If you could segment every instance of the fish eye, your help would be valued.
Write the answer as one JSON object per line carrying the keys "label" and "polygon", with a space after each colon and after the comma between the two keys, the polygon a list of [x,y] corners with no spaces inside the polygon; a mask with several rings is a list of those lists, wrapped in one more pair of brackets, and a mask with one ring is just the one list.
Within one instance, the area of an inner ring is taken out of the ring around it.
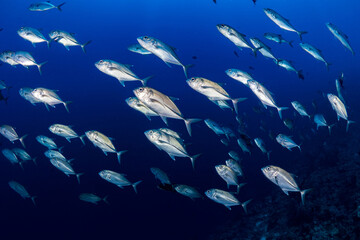
{"label": "fish eye", "polygon": [[269,171],[270,171],[270,167],[267,167],[266,170]]}
{"label": "fish eye", "polygon": [[149,38],[146,36],[143,38],[146,40]]}
{"label": "fish eye", "polygon": [[103,60],[100,60],[99,63],[103,63]]}
{"label": "fish eye", "polygon": [[191,78],[191,81],[195,81],[195,78]]}
{"label": "fish eye", "polygon": [[144,90],[144,88],[139,88],[139,92],[143,92]]}

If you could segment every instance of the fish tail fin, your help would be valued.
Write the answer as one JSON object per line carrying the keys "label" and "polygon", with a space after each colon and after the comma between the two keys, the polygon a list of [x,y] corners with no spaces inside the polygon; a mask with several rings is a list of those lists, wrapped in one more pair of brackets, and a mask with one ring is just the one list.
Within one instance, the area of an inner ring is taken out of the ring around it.
{"label": "fish tail fin", "polygon": [[50,40],[46,40],[47,46],[49,50],[50,48],[51,38]]}
{"label": "fish tail fin", "polygon": [[296,146],[298,147],[300,152],[302,151],[301,148],[302,143]]}
{"label": "fish tail fin", "polygon": [[79,185],[80,183],[80,176],[84,175],[84,173],[79,173],[77,175],[76,173],[76,177],[77,179]]}
{"label": "fish tail fin", "polygon": [[269,151],[268,150],[267,155],[268,160],[270,160],[270,153],[273,151]]}
{"label": "fish tail fin", "polygon": [[305,80],[304,79],[303,70],[299,70],[297,73],[299,79]]}
{"label": "fish tail fin", "polygon": [[331,135],[331,130],[334,125],[335,127],[335,124],[331,124],[333,125],[328,125],[329,135]]}
{"label": "fish tail fin", "polygon": [[132,184],[132,186],[136,194],[138,193],[137,190],[137,188],[136,188],[138,184],[139,184],[143,181],[141,180],[139,181],[138,181]]}
{"label": "fish tail fin", "polygon": [[305,205],[305,197],[306,193],[312,190],[313,189],[307,189],[300,191],[302,204]]}
{"label": "fish tail fin", "polygon": [[325,61],[325,66],[326,64],[327,71],[329,71],[329,66],[332,65],[332,64]]}
{"label": "fish tail fin", "polygon": [[36,159],[37,161],[37,157],[33,157],[35,158],[32,158],[32,160],[36,166],[38,165]]}
{"label": "fish tail fin", "polygon": [[62,3],[56,7],[59,11],[62,11],[61,7],[67,2],[64,2]]}
{"label": "fish tail fin", "polygon": [[120,151],[115,154],[117,154],[117,158],[120,165],[121,162],[121,155],[126,152],[128,151],[126,150],[122,150],[124,151]]}
{"label": "fish tail fin", "polygon": [[20,142],[23,147],[26,148],[25,143],[24,145],[24,140],[28,135],[27,134],[25,135],[20,138],[19,139]]}
{"label": "fish tail fin", "polygon": [[59,148],[58,147],[58,151],[61,153],[62,153],[62,149],[65,147],[63,146]]}
{"label": "fish tail fin", "polygon": [[295,41],[292,40],[288,42],[289,46],[293,48],[293,42]]}
{"label": "fish tail fin", "polygon": [[239,98],[235,99],[231,99],[231,100],[233,104],[234,109],[236,114],[238,114],[238,109],[237,105],[238,103],[246,100],[248,98]]}
{"label": "fish tail fin", "polygon": [[354,121],[347,120],[346,132],[348,132],[349,126],[351,124],[356,122]]}
{"label": "fish tail fin", "polygon": [[152,76],[147,77],[145,78],[140,80],[144,87],[145,86],[147,85],[147,81],[152,78],[154,77]]}
{"label": "fish tail fin", "polygon": [[44,61],[46,62],[43,62],[39,64],[37,64],[37,65],[40,75],[42,75],[41,67],[49,61]]}
{"label": "fish tail fin", "polygon": [[34,205],[35,207],[36,205],[35,199],[37,198],[37,196],[33,196],[32,195],[31,200]]}
{"label": "fish tail fin", "polygon": [[86,53],[86,51],[85,46],[86,46],[92,42],[92,40],[90,40],[85,43],[81,45],[80,45],[84,53]]}
{"label": "fish tail fin", "polygon": [[299,35],[301,42],[302,40],[302,36],[303,34],[307,34],[309,32],[305,31],[298,31],[297,34]]}
{"label": "fish tail fin", "polygon": [[84,139],[86,137],[85,133],[84,135],[79,136],[79,138],[85,147],[85,144],[86,146]]}
{"label": "fish tail fin", "polygon": [[188,73],[187,72],[189,68],[194,66],[194,64],[190,64],[188,65],[184,65],[182,66],[183,68],[186,79],[188,79]]}
{"label": "fish tail fin", "polygon": [[23,163],[23,161],[20,161],[19,164],[22,170],[24,170]]}
{"label": "fish tail fin", "polygon": [[184,120],[186,127],[187,130],[189,135],[191,136],[192,133],[191,128],[191,124],[197,122],[201,121],[201,119],[184,119]]}
{"label": "fish tail fin", "polygon": [[72,103],[72,101],[66,101],[68,102],[64,102],[63,104],[67,112],[69,113],[68,104]]}
{"label": "fish tail fin", "polygon": [[248,214],[247,207],[247,205],[253,200],[251,199],[248,200],[243,203],[241,203],[241,205],[243,208],[246,214]]}
{"label": "fish tail fin", "polygon": [[195,169],[194,165],[195,167],[195,160],[200,156],[202,155],[200,154],[196,154],[198,155],[190,156],[190,158],[192,165],[193,169]]}
{"label": "fish tail fin", "polygon": [[287,110],[289,108],[287,107],[279,107],[277,108],[280,119],[282,119],[282,112],[283,110]]}
{"label": "fish tail fin", "polygon": [[110,196],[106,195],[102,200],[107,204],[110,205],[110,203],[108,201],[108,197]]}

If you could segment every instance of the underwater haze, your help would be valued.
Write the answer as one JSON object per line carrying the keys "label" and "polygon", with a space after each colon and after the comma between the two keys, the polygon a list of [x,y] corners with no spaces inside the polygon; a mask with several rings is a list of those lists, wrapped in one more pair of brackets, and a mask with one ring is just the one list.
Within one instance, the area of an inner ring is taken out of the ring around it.
{"label": "underwater haze", "polygon": [[[360,43],[360,2],[355,0],[344,1],[328,0],[256,0],[206,0],[190,1],[138,0],[66,1],[55,0],[29,9],[34,0],[0,0],[0,79],[8,87],[1,87],[0,104],[2,115],[0,125],[0,189],[2,193],[0,221],[3,239],[37,238],[42,239],[171,239],[175,240],[230,239],[360,239],[360,139],[359,135]],[[241,34],[249,46],[238,47],[217,29],[218,24],[228,25]],[[41,145],[36,137],[40,135],[50,137],[67,159],[47,158],[43,153],[52,147]],[[16,32],[25,26],[39,30],[47,42],[32,43]],[[235,161],[244,174],[236,174],[236,169],[228,166],[223,176],[215,167],[230,159],[228,151],[235,151],[239,156]],[[60,134],[55,134],[48,128],[54,124],[63,124],[78,133],[69,142]],[[146,115],[129,107],[125,100],[136,95],[143,107],[154,114]],[[238,69],[250,74],[251,78],[241,82],[227,76],[227,69]],[[23,148],[36,161],[28,161],[15,154],[5,155],[3,149]],[[112,177],[99,174],[103,169],[122,174],[129,182],[112,182]],[[176,191],[179,184],[194,187],[200,195],[187,196]],[[163,184],[149,168],[159,168],[167,174],[170,183]],[[126,65],[114,65],[104,71],[94,64],[107,59]],[[279,34],[285,41],[279,44],[264,37],[265,32]],[[99,197],[94,204],[78,197],[83,193],[92,193]],[[129,51],[128,46],[140,43],[148,55]],[[22,88],[31,88],[32,104],[18,93]],[[314,45],[318,59],[303,49],[299,43]],[[143,89],[157,89],[162,95],[148,97],[141,95]],[[161,135],[160,140],[153,141],[144,132],[150,130]],[[93,140],[88,134],[93,129],[107,136]],[[340,30],[338,39],[325,24],[330,22]],[[318,125],[313,121],[317,113],[326,119],[325,125]],[[268,165],[281,168],[271,176],[265,174]],[[69,34],[50,38],[49,33],[55,30],[65,31]],[[161,43],[155,47],[142,43],[140,38]],[[211,130],[205,122],[208,118],[219,124]],[[268,8],[279,14],[272,20],[265,12]],[[195,87],[190,80],[203,80],[207,85]],[[253,46],[249,38],[256,38],[266,45]],[[184,123],[193,118],[190,136]],[[13,188],[9,181],[16,181],[26,189]],[[177,137],[160,129],[167,128],[179,133]],[[12,134],[14,130],[21,137],[25,147]],[[256,138],[262,139],[264,149],[257,146]],[[293,108],[292,101],[301,103],[300,109]],[[116,152],[124,150],[119,164]],[[285,142],[279,141],[278,134],[285,135]],[[292,67],[283,68],[286,59]],[[245,151],[238,142],[245,144],[249,151]],[[37,65],[44,62],[40,74]],[[301,37],[295,32],[307,31]],[[330,100],[329,93],[335,95],[335,100]],[[212,195],[211,189],[221,190]],[[51,91],[42,93],[40,87]],[[224,109],[216,105],[220,100]],[[31,53],[32,58],[20,51]],[[182,67],[187,68],[187,78]]]}

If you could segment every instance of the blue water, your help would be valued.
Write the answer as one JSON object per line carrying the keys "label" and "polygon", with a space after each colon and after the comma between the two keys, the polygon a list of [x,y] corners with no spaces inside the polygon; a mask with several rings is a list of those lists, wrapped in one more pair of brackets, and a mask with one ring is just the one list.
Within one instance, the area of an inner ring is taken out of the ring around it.
{"label": "blue water", "polygon": [[[195,186],[202,192],[210,188],[226,189],[226,185],[213,168],[217,164],[224,164],[229,150],[234,150],[241,154],[247,184],[238,197],[241,202],[251,198],[259,202],[271,191],[282,192],[262,175],[260,168],[270,163],[280,165],[291,172],[301,173],[291,168],[291,161],[305,160],[306,156],[295,149],[291,152],[283,148],[259,128],[262,120],[266,130],[293,136],[295,141],[302,143],[303,151],[315,141],[322,141],[327,135],[327,129],[320,129],[318,138],[300,140],[299,133],[311,135],[316,124],[306,118],[294,117],[290,102],[294,100],[300,101],[312,115],[316,113],[311,103],[315,99],[319,110],[330,123],[336,122],[336,115],[323,93],[336,93],[335,80],[343,71],[345,75],[344,97],[349,108],[349,119],[359,120],[358,102],[360,33],[358,29],[360,3],[354,0],[344,3],[333,0],[312,1],[308,0],[279,1],[261,0],[255,5],[250,1],[218,0],[216,5],[211,0],[187,1],[140,0],[136,1],[69,1],[62,7],[63,11],[30,12],[27,8],[31,1],[1,0],[0,5],[0,27],[5,28],[0,34],[0,50],[29,51],[38,62],[48,61],[41,77],[35,66],[27,70],[19,65],[16,69],[4,63],[0,68],[1,79],[11,86],[8,103],[0,102],[2,116],[1,123],[14,126],[19,135],[30,134],[25,140],[29,154],[38,157],[38,166],[27,163],[24,171],[17,166],[12,166],[2,155],[0,160],[1,220],[2,232],[8,238],[35,237],[57,239],[107,239],[111,238],[134,239],[148,238],[165,239],[205,239],[218,226],[233,219],[246,217],[241,207],[234,207],[232,211],[207,199],[193,201],[177,194],[159,190],[149,168],[158,167],[167,172],[172,182]],[[189,76],[201,76],[222,84],[232,97],[248,97],[245,102],[239,103],[239,112],[248,126],[246,132],[251,138],[262,137],[268,149],[272,150],[270,162],[254,145],[251,156],[243,154],[234,141],[227,147],[220,143],[219,138],[202,123],[193,124],[193,137],[188,136],[182,121],[169,119],[169,127],[179,132],[189,145],[188,150],[191,155],[202,153],[192,171],[190,160],[181,158],[174,162],[165,153],[160,151],[147,140],[142,132],[153,128],[166,127],[159,117],[150,121],[139,113],[128,107],[124,100],[133,95],[132,90],[141,85],[137,82],[126,83],[125,88],[115,79],[100,72],[93,64],[100,59],[109,59],[134,66],[133,70],[140,77],[155,76],[149,82],[149,86],[181,100],[175,102],[185,117],[210,118],[236,130],[237,124],[231,110],[223,111],[187,85],[181,67],[173,65],[170,69],[158,58],[152,55],[140,55],[126,50],[129,45],[136,43],[136,38],[145,35],[153,36],[174,47],[182,63],[196,65],[189,70]],[[270,90],[279,106],[287,106],[291,109],[284,112],[284,117],[295,119],[296,132],[291,132],[285,127],[274,110],[271,118],[269,109],[260,115],[252,110],[252,106],[259,106],[259,101],[249,89],[227,76],[224,71],[230,67],[247,71]],[[295,73],[286,71],[260,55],[255,58],[248,49],[239,50],[215,28],[218,23],[228,24],[249,37],[257,37],[270,46],[275,55],[292,61],[297,69],[304,69],[305,81],[298,79]],[[77,138],[70,144],[64,139],[51,134],[47,128],[54,123],[72,125],[79,134],[89,130],[97,130],[115,139],[114,144],[118,150],[129,150],[123,155],[120,167],[114,154],[105,155],[88,141],[84,148]],[[69,52],[57,42],[48,50],[44,42],[35,47],[17,35],[16,31],[23,25],[40,29],[45,35],[52,30],[59,29],[74,33],[79,42],[92,41],[85,55],[79,47],[72,47]],[[53,167],[43,155],[45,148],[34,139],[39,134],[53,137],[59,146],[64,146],[64,155],[75,159],[73,166],[76,171],[85,173],[79,186],[73,176],[69,178]],[[300,48],[298,34],[281,30],[263,13],[263,8],[272,8],[290,20],[294,27],[302,31],[308,31],[303,40],[321,49],[326,60],[332,64],[328,72],[323,63],[314,59]],[[41,103],[34,107],[19,96],[18,90],[23,87],[44,87],[57,90],[63,101],[72,101],[69,115],[60,104],[48,111]],[[127,174],[130,181],[143,180],[136,195],[130,186],[122,190],[100,178],[97,173],[104,168]],[[325,22],[332,22],[347,34],[356,55],[352,56],[326,28]],[[30,193],[37,196],[37,207],[32,206],[31,201],[22,199],[8,187],[8,180],[15,180],[23,184]],[[101,196],[109,195],[110,205],[102,204],[95,206],[79,201],[78,194],[91,191]],[[288,40],[294,40],[294,48],[263,39],[264,32],[278,33]],[[345,137],[345,121],[341,120],[334,130],[335,137]],[[1,148],[18,146],[1,137]]]}

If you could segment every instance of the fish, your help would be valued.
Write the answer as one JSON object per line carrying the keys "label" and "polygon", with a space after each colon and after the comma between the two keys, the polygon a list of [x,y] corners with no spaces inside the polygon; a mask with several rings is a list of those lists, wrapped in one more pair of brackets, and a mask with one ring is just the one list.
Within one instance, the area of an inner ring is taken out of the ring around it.
{"label": "fish", "polygon": [[276,141],[281,145],[291,151],[292,148],[297,147],[298,147],[301,152],[301,148],[300,145],[296,144],[290,137],[283,134],[278,134],[276,138]]}
{"label": "fish", "polygon": [[164,185],[166,184],[171,185],[171,183],[166,173],[162,170],[161,169],[152,167],[151,169],[150,167],[150,169],[152,173],[155,177],[155,179],[157,179]]}
{"label": "fish", "polygon": [[162,60],[170,67],[172,66],[170,64],[178,65],[182,67],[186,78],[188,78],[188,68],[192,67],[194,65],[183,65],[180,61],[178,57],[175,52],[175,48],[168,45],[158,39],[148,36],[142,36],[137,38],[137,40],[141,46],[158,57]]}
{"label": "fish", "polygon": [[51,159],[50,160],[51,164],[57,168],[57,169],[61,171],[66,175],[69,177],[71,175],[75,175],[79,184],[80,184],[80,176],[84,174],[85,173],[75,173],[75,172],[69,163],[69,162],[66,161],[61,159],[53,158]]}
{"label": "fish", "polygon": [[153,111],[149,108],[136,97],[130,97],[125,100],[128,105],[129,106],[134,109],[142,113],[143,113],[150,121],[152,116],[160,116],[155,112]]}
{"label": "fish", "polygon": [[293,129],[294,125],[294,123],[292,119],[286,118],[287,119],[283,119],[285,120],[283,121],[285,126],[291,130]]}
{"label": "fish", "polygon": [[235,51],[234,50],[234,54],[238,59],[239,57],[239,56],[237,52]]}
{"label": "fish", "polygon": [[205,195],[210,199],[218,203],[223,205],[230,210],[231,210],[231,207],[235,206],[240,205],[242,206],[246,214],[247,214],[247,206],[250,202],[252,200],[249,200],[243,203],[239,202],[239,201],[234,195],[229,192],[218,189],[210,189],[206,191],[205,190]]}
{"label": "fish", "polygon": [[100,197],[92,193],[82,193],[79,195],[79,199],[85,202],[88,202],[96,205],[100,203],[99,202],[103,201],[108,204],[109,204],[107,200],[108,196],[106,196],[103,198]]}
{"label": "fish", "polygon": [[158,130],[163,132],[173,137],[182,142],[183,142],[183,140],[180,136],[179,133],[176,132],[168,128],[159,128]]}
{"label": "fish", "polygon": [[31,196],[25,188],[24,186],[19,183],[15,181],[9,181],[8,183],[9,187],[15,191],[17,193],[24,199],[28,198],[32,200],[33,203],[36,207],[36,204],[35,199],[38,197],[34,196]]}
{"label": "fish", "polygon": [[329,30],[341,43],[344,47],[351,51],[352,55],[355,55],[355,53],[350,45],[349,41],[348,36],[341,31],[338,27],[333,24],[329,22],[327,22],[326,25]]}
{"label": "fish", "polygon": [[248,48],[252,50],[255,56],[256,56],[256,51],[259,49],[255,48],[252,48],[245,38],[246,36],[230,26],[225,24],[217,24],[216,26],[219,32],[222,34],[233,43],[241,50],[243,49],[241,48]]}
{"label": "fish", "polygon": [[105,60],[100,60],[95,63],[95,66],[102,72],[117,79],[122,85],[124,88],[125,86],[125,82],[134,81],[139,81],[145,86],[147,82],[152,76],[141,79],[133,72],[129,68],[133,66],[131,65],[125,64],[121,64],[112,60],[103,59]]}
{"label": "fish", "polygon": [[230,157],[234,159],[238,162],[242,161],[241,160],[241,159],[238,153],[234,151],[229,151],[228,154]]}
{"label": "fish", "polygon": [[347,121],[346,132],[348,131],[349,126],[351,123],[355,123],[354,121],[350,121],[348,118],[348,116],[345,104],[335,95],[330,93],[326,95],[334,111],[336,112],[338,121],[339,121],[340,118],[342,118]]}
{"label": "fish", "polygon": [[319,127],[322,126],[328,127],[329,133],[330,136],[331,134],[331,129],[334,125],[335,124],[329,125],[328,126],[327,122],[322,114],[315,114],[314,117],[314,121],[317,126],[316,130],[317,128],[317,131]]}
{"label": "fish", "polygon": [[216,134],[219,136],[221,135],[225,135],[225,134],[224,130],[222,126],[216,122],[210,119],[205,119],[204,121],[207,126]]}
{"label": "fish", "polygon": [[28,9],[31,11],[44,11],[54,9],[59,9],[57,10],[62,11],[62,8],[61,8],[65,3],[65,2],[60,4],[57,6],[56,6],[49,2],[51,1],[48,1],[44,2],[39,2],[31,4]]}
{"label": "fish", "polygon": [[111,183],[116,185],[121,188],[125,187],[126,186],[132,186],[135,192],[136,194],[137,192],[137,185],[141,183],[142,182],[141,180],[134,183],[131,183],[125,176],[125,174],[121,174],[110,170],[103,170],[99,172],[99,176],[105,180]]}
{"label": "fish", "polygon": [[50,150],[55,150],[59,149],[53,139],[52,139],[48,137],[43,135],[40,135],[36,137],[36,140],[41,144],[46,147]]}
{"label": "fish", "polygon": [[14,61],[28,69],[29,66],[37,66],[40,75],[42,75],[42,73],[41,69],[43,65],[47,63],[47,61],[38,64],[33,57],[29,52],[21,51],[16,51],[14,54],[13,59]]}
{"label": "fish", "polygon": [[229,69],[224,72],[228,75],[228,76],[238,81],[247,86],[248,86],[247,81],[253,79],[251,75],[248,73],[244,71],[237,69]]}
{"label": "fish", "polygon": [[231,168],[235,173],[238,176],[242,176],[244,175],[242,169],[240,165],[237,160],[231,159],[229,159],[225,161],[226,165],[227,166]]}
{"label": "fish", "polygon": [[248,80],[248,83],[250,88],[253,92],[259,99],[265,108],[266,110],[267,106],[268,106],[276,108],[278,111],[278,113],[281,120],[282,118],[282,111],[288,109],[288,107],[278,107],[275,102],[271,95],[271,94],[263,85],[258,82],[254,80]]}
{"label": "fish", "polygon": [[342,95],[341,90],[343,88],[344,74],[343,72],[335,81],[337,93],[338,93],[338,96],[345,105],[345,101]]}
{"label": "fish", "polygon": [[292,101],[291,103],[294,108],[301,116],[305,116],[309,117],[310,120],[311,116],[307,113],[305,108],[302,104],[297,101]]}
{"label": "fish", "polygon": [[225,165],[217,165],[216,164],[215,169],[218,174],[227,184],[227,188],[229,189],[230,185],[234,185],[237,186],[237,193],[239,193],[240,187],[244,184],[240,184],[236,174],[231,168]]}
{"label": "fish", "polygon": [[85,132],[85,134],[90,141],[95,145],[93,146],[100,148],[107,157],[107,153],[116,153],[119,164],[120,164],[121,156],[123,153],[127,152],[127,150],[119,151],[117,151],[112,142],[112,138],[110,138],[103,134],[97,131],[93,130]]}
{"label": "fish", "polygon": [[267,39],[275,42],[281,44],[281,43],[285,43],[289,44],[289,46],[293,47],[292,42],[293,44],[293,40],[289,41],[285,40],[282,36],[283,35],[272,33],[266,33],[265,32],[264,37]]}
{"label": "fish", "polygon": [[229,103],[224,100],[209,100],[221,108],[222,110],[229,109],[233,111],[233,109]]}
{"label": "fish", "polygon": [[37,157],[33,158],[23,149],[19,148],[14,148],[13,147],[12,152],[23,161],[32,161],[36,164],[34,165],[38,164],[36,162],[36,158]]}
{"label": "fish", "polygon": [[300,190],[300,189],[291,174],[279,167],[271,165],[265,167],[261,168],[262,171],[265,176],[272,182],[280,187],[283,192],[287,195],[289,195],[288,192],[300,192],[301,196],[302,204],[305,205],[305,194],[312,189]]}
{"label": "fish", "polygon": [[296,73],[299,79],[304,79],[303,71],[301,70],[296,70],[294,66],[293,66],[291,61],[289,61],[282,59],[277,59],[279,60],[274,62],[278,64],[277,65],[287,70],[288,71],[292,71]]}
{"label": "fish", "polygon": [[63,104],[67,112],[69,112],[68,105],[69,103],[70,105],[71,101],[64,102],[56,93],[56,90],[52,90],[39,87],[41,88],[35,88],[31,93],[36,99],[43,103],[44,103],[49,111],[48,106],[55,108],[55,105],[59,104]]}
{"label": "fish", "polygon": [[71,142],[71,139],[75,138],[79,138],[83,144],[84,146],[85,144],[84,138],[86,136],[84,135],[79,136],[74,130],[72,130],[71,126],[69,126],[61,124],[54,124],[49,127],[49,131],[56,135],[63,137],[69,142]]}
{"label": "fish", "polygon": [[187,157],[191,160],[192,166],[194,169],[195,160],[200,156],[199,154],[192,156],[188,154],[184,144],[183,145],[183,141],[179,141],[178,138],[175,137],[157,129],[153,129],[151,130],[145,131],[144,133],[148,140],[152,143],[159,149],[164,151],[169,155],[171,159],[175,161],[175,157]]}
{"label": "fish", "polygon": [[244,153],[246,153],[246,152],[250,154],[251,156],[251,152],[246,143],[242,138],[238,138],[237,141],[238,144]]}
{"label": "fish", "polygon": [[31,42],[34,47],[36,47],[36,43],[46,42],[48,47],[49,47],[50,41],[46,39],[42,33],[37,29],[29,27],[21,27],[17,32],[19,36],[26,40]]}
{"label": "fish", "polygon": [[24,139],[28,136],[26,135],[25,135],[19,138],[19,137],[15,130],[12,126],[7,125],[4,125],[0,126],[0,134],[6,138],[11,142],[13,143],[18,140],[18,142],[19,140],[21,144],[25,149]]}
{"label": "fish", "polygon": [[[62,153],[58,151],[49,149],[45,152],[44,153],[45,156],[50,159],[59,159],[69,162],[73,161],[75,159],[68,159],[70,160],[66,159],[66,158]],[[61,151],[61,149],[59,150]]]}
{"label": "fish", "polygon": [[17,67],[15,66],[20,64],[19,63],[15,61],[14,56],[15,58],[15,52],[11,51],[4,51],[0,53],[0,59],[1,61],[10,65],[14,67]]}
{"label": "fish", "polygon": [[255,138],[254,141],[255,143],[262,152],[267,155],[268,160],[270,160],[270,155],[271,151],[268,151],[266,150],[264,141],[260,138]]}
{"label": "fish", "polygon": [[127,48],[129,51],[144,55],[147,55],[152,54],[152,53],[144,48],[139,44],[133,44],[131,45]]}
{"label": "fish", "polygon": [[323,56],[321,50],[318,49],[311,45],[307,43],[299,43],[300,47],[307,52],[316,59],[320,61],[324,62],[327,69],[328,71],[329,69],[329,65],[332,65],[326,61]]}
{"label": "fish", "polygon": [[202,198],[202,195],[193,187],[186,185],[181,185],[179,184],[175,186],[176,193],[177,192],[182,195],[188,197],[192,200],[195,200],[197,198]]}
{"label": "fish", "polygon": [[2,153],[6,159],[10,161],[10,163],[14,165],[15,164],[19,164],[22,169],[23,169],[22,162],[20,161],[19,160],[17,156],[12,150],[8,149],[4,149],[3,148]]}
{"label": "fish", "polygon": [[247,99],[248,98],[231,98],[227,92],[217,83],[207,79],[200,77],[194,77],[192,78],[187,80],[188,85],[193,89],[198,92],[204,95],[212,101],[217,100],[232,101],[235,112],[238,113],[238,109],[237,104]]}
{"label": "fish", "polygon": [[0,81],[0,91],[3,90],[7,90],[7,91],[11,88],[13,88],[11,86],[7,86],[5,82],[1,80]]}
{"label": "fish", "polygon": [[182,114],[178,108],[171,99],[170,97],[152,88],[148,87],[140,87],[133,90],[134,95],[151,110],[158,114],[167,126],[167,118],[181,119],[185,122],[186,128],[191,137],[191,125],[192,123],[200,121],[200,119],[185,119]]}
{"label": "fish", "polygon": [[19,91],[20,96],[24,98],[24,99],[28,101],[33,105],[37,104],[35,103],[40,103],[41,101],[32,95],[32,91],[35,89],[29,88],[21,88]]}
{"label": "fish", "polygon": [[271,50],[272,49],[260,40],[261,39],[255,38],[250,38],[250,41],[255,48],[259,49],[258,51],[265,57],[275,60],[277,62],[278,60],[274,55]]}
{"label": "fish", "polygon": [[264,11],[267,16],[277,25],[281,28],[288,31],[295,32],[297,33],[300,38],[301,41],[302,39],[302,35],[308,33],[305,31],[299,31],[297,30],[291,25],[289,20],[281,16],[280,14],[273,10],[269,8],[265,8]]}
{"label": "fish", "polygon": [[49,37],[51,38],[51,41],[53,41],[57,42],[61,44],[69,51],[71,49],[68,47],[73,46],[79,46],[81,47],[83,52],[86,53],[86,51],[85,47],[92,42],[91,40],[86,42],[83,44],[79,43],[75,38],[73,33],[69,33],[65,31],[61,30],[54,30],[49,33]]}

